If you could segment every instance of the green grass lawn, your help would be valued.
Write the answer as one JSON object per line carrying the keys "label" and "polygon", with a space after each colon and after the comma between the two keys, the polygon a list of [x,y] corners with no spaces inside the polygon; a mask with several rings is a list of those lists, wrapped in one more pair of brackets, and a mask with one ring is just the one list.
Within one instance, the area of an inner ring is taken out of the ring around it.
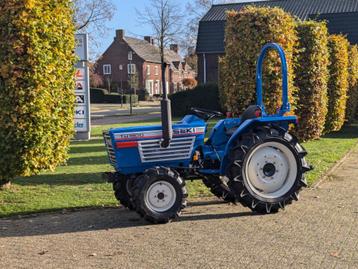
{"label": "green grass lawn", "polygon": [[[111,185],[104,182],[100,173],[113,170],[108,164],[107,157],[103,143],[100,137],[102,130],[114,126],[102,126],[93,129],[92,134],[95,138],[90,141],[82,142],[73,142],[71,146],[70,159],[67,166],[60,167],[54,172],[45,172],[40,175],[27,178],[19,178],[13,181],[12,189],[0,191],[0,217],[13,215],[74,208],[89,207],[101,207],[116,206],[117,202],[114,198]],[[309,183],[311,184],[318,179],[350,150],[358,143],[358,125],[344,128],[341,132],[328,135],[318,141],[312,141],[304,144],[309,153],[307,158],[311,164],[315,167],[315,170],[309,173],[308,178]],[[190,195],[192,197],[206,196],[210,194],[200,181],[194,181],[187,184]],[[142,125],[142,123],[134,123],[122,124],[119,126],[131,126]],[[144,124],[159,124],[159,121],[148,121]],[[211,128],[215,121],[211,121],[210,126]]]}

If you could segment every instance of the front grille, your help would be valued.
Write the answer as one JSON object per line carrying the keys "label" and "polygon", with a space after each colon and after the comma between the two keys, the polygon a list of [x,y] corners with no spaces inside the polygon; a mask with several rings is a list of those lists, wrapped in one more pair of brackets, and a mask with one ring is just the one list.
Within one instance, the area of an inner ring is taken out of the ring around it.
{"label": "front grille", "polygon": [[193,148],[195,139],[195,135],[190,137],[174,138],[171,142],[169,148],[162,148],[160,145],[161,141],[160,139],[152,140],[139,141],[138,146],[142,164],[143,163],[152,162],[166,161],[179,160],[190,159]]}
{"label": "front grille", "polygon": [[103,135],[105,143],[106,146],[109,159],[111,165],[116,166],[117,162],[116,164],[115,152],[113,147],[111,138],[108,132],[109,131],[105,131],[104,133],[103,131]]}

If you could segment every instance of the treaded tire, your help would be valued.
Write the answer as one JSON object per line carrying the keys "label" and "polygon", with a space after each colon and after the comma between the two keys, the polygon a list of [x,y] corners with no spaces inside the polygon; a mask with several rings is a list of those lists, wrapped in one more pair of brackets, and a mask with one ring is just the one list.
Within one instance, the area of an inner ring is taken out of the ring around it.
{"label": "treaded tire", "polygon": [[[186,207],[186,199],[188,195],[185,186],[185,181],[181,178],[177,172],[165,167],[155,167],[147,170],[140,176],[136,179],[133,188],[133,199],[135,203],[136,212],[141,216],[148,221],[156,224],[163,223],[167,223],[176,218],[180,215],[182,209]],[[147,194],[152,185],[153,185],[157,182],[165,182],[169,185],[172,186],[175,191],[176,196],[173,205],[168,209],[162,212],[159,212],[152,209],[146,200]]]}
{"label": "treaded tire", "polygon": [[208,175],[202,180],[205,186],[208,187],[211,192],[212,193],[217,197],[229,203],[235,203],[235,196],[234,194],[227,184],[224,183],[219,177],[219,176],[212,175]]}
{"label": "treaded tire", "polygon": [[131,192],[130,190],[132,187],[133,180],[126,176],[118,173],[117,172],[115,176],[115,180],[113,183],[113,188],[116,199],[120,202],[120,204],[127,208],[133,211],[135,207],[131,197]]}
{"label": "treaded tire", "polygon": [[[254,129],[240,137],[230,153],[229,157],[230,163],[227,170],[227,174],[230,180],[229,182],[229,186],[234,193],[237,201],[248,207],[253,211],[265,214],[278,212],[280,208],[284,209],[286,205],[291,204],[293,200],[299,200],[299,193],[303,187],[307,187],[307,185],[304,173],[311,170],[304,157],[307,153],[305,149],[299,144],[297,138],[279,126],[273,126],[261,126]],[[279,143],[288,148],[293,155],[297,166],[296,175],[292,187],[285,193],[279,197],[269,198],[258,195],[252,189],[246,175],[245,174],[245,168],[247,164],[247,160],[252,152],[261,145],[272,142]]]}

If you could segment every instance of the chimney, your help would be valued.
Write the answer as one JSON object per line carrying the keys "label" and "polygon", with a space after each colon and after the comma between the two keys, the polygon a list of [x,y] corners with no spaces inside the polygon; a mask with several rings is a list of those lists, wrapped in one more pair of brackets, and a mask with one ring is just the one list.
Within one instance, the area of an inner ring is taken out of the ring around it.
{"label": "chimney", "polygon": [[145,40],[149,43],[153,45],[154,45],[154,39],[150,36],[144,36],[144,40]]}
{"label": "chimney", "polygon": [[170,46],[170,50],[175,51],[173,52],[178,53],[179,48],[178,45],[179,44],[171,44]]}
{"label": "chimney", "polygon": [[126,32],[122,29],[118,29],[117,31],[116,29],[116,35],[115,40],[123,40],[125,33]]}

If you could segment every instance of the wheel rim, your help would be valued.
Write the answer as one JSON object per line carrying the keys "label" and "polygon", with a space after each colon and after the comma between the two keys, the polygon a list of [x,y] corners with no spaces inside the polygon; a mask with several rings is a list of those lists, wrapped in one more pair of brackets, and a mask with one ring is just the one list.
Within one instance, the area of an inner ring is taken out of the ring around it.
{"label": "wheel rim", "polygon": [[277,142],[267,142],[260,145],[253,150],[246,159],[244,173],[244,182],[249,191],[260,198],[267,199],[275,199],[284,196],[293,186],[296,180],[298,168],[296,159],[294,154],[285,144]]}
{"label": "wheel rim", "polygon": [[172,184],[166,181],[157,181],[151,185],[146,193],[145,199],[145,203],[148,208],[152,211],[159,212],[164,212],[170,209],[174,204],[176,200],[176,193],[175,189]]}

